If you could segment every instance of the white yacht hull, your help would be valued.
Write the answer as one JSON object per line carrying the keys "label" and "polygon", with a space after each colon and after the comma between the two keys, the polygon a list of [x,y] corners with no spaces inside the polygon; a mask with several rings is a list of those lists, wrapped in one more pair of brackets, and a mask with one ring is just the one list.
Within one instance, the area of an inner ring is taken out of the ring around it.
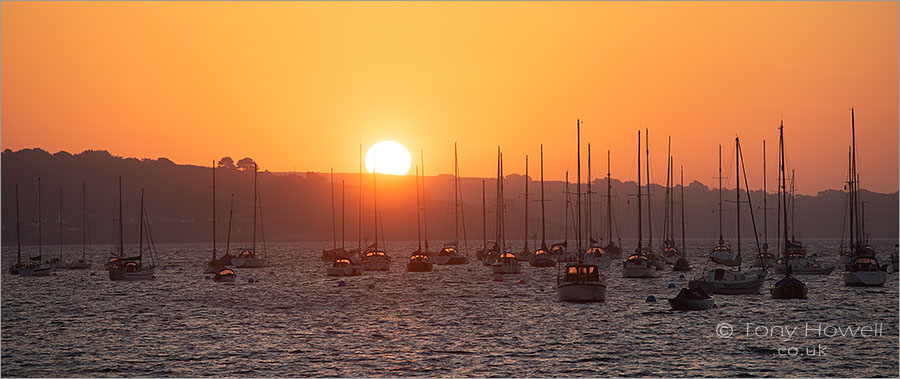
{"label": "white yacht hull", "polygon": [[656,278],[660,276],[660,274],[655,267],[630,267],[624,266],[622,272],[623,278]]}
{"label": "white yacht hull", "polygon": [[887,271],[880,271],[846,271],[842,273],[845,286],[883,286],[886,280],[887,275]]}
{"label": "white yacht hull", "polygon": [[605,301],[606,295],[606,284],[601,282],[577,283],[562,282],[557,287],[557,296],[559,301],[584,302],[601,302]]}

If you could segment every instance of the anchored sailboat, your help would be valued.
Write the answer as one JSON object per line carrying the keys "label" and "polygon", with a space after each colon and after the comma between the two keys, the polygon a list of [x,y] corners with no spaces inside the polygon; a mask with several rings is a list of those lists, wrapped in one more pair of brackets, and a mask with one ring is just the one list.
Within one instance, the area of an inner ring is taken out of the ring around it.
{"label": "anchored sailboat", "polygon": [[[605,301],[607,287],[605,282],[605,278],[600,275],[598,265],[590,262],[583,257],[579,257],[579,262],[565,264],[562,274],[557,274],[557,296],[560,301],[585,302],[600,302]],[[576,123],[577,153],[577,185],[576,196],[578,196],[577,209],[578,218],[576,222],[579,231],[576,236],[579,255],[583,252],[580,229],[581,219],[581,181],[580,142],[580,118]]]}
{"label": "anchored sailboat", "polygon": [[859,205],[859,175],[856,170],[855,118],[853,108],[851,108],[851,132],[852,137],[849,176],[850,217],[849,228],[851,259],[851,263],[846,266],[842,276],[846,286],[883,286],[887,275],[887,264],[880,266],[876,256],[875,247],[868,243],[867,238],[862,231],[864,227],[864,220],[857,214],[860,210]]}
{"label": "anchored sailboat", "polygon": [[668,264],[675,264],[681,256],[675,243],[674,230],[674,182],[673,161],[671,155],[671,135],[668,141],[667,164],[666,195],[664,205],[665,209],[664,224],[664,231],[662,259]]}
{"label": "anchored sailboat", "polygon": [[498,145],[498,175],[497,198],[497,239],[500,249],[496,261],[491,267],[494,274],[518,274],[520,271],[520,266],[516,254],[511,252],[506,249],[505,220],[505,200],[503,196],[504,190],[503,184],[504,180],[502,162],[502,153]]}
{"label": "anchored sailboat", "polygon": [[[462,195],[460,185],[457,146],[454,142],[454,225],[455,237],[453,241],[445,243],[443,247],[434,258],[434,262],[440,265],[459,265],[468,263],[468,254],[459,251],[459,234],[460,216],[462,209],[460,204]],[[464,239],[465,237],[465,222],[463,218]],[[423,189],[424,187],[424,165],[423,167]],[[468,249],[467,238],[465,244],[467,250]]]}
{"label": "anchored sailboat", "polygon": [[41,181],[39,176],[38,181],[38,195],[37,193],[38,201],[38,254],[36,257],[32,256],[29,257],[29,262],[27,266],[19,270],[19,276],[49,276],[51,272],[51,268],[49,264],[42,263],[42,204],[41,202],[42,198]]}
{"label": "anchored sailboat", "polygon": [[433,268],[433,264],[428,255],[423,253],[422,246],[422,231],[420,215],[420,196],[419,183],[418,166],[416,166],[416,197],[417,201],[416,205],[417,221],[417,234],[418,246],[417,250],[412,253],[406,266],[408,272],[430,272]]}
{"label": "anchored sailboat", "polygon": [[122,178],[119,176],[119,250],[117,258],[108,268],[108,272],[110,280],[115,281],[136,281],[149,280],[154,278],[155,266],[151,260],[149,264],[145,264],[143,258],[143,240],[145,225],[148,231],[148,241],[149,247],[148,251],[153,254],[153,246],[149,233],[149,224],[145,224],[144,190],[141,188],[141,196],[140,211],[138,256],[126,257],[124,251],[123,228],[122,199]]}
{"label": "anchored sailboat", "polygon": [[640,148],[640,132],[638,129],[638,146],[637,163],[638,215],[637,219],[638,233],[638,241],[634,253],[627,257],[623,264],[622,274],[624,278],[653,278],[661,276],[655,269],[654,265],[648,257],[644,255],[646,250],[642,245],[642,193],[640,162],[641,153]]}
{"label": "anchored sailboat", "polygon": [[591,144],[587,143],[587,150],[588,155],[587,164],[587,209],[586,226],[588,237],[588,245],[584,255],[583,262],[589,264],[595,264],[599,268],[604,269],[609,267],[611,263],[611,257],[599,246],[599,242],[593,238],[592,217],[592,196],[591,184],[592,180],[591,173]]}
{"label": "anchored sailboat", "polygon": [[784,241],[782,253],[783,257],[776,265],[781,264],[782,268],[780,272],[784,273],[784,278],[775,283],[774,287],[769,290],[773,298],[784,299],[806,299],[809,288],[802,282],[792,277],[793,268],[792,255],[790,252],[792,244],[787,235],[787,206],[786,208],[787,195],[785,189],[785,168],[784,153],[783,122],[779,129],[779,171],[781,182],[779,189],[779,205],[783,205],[784,218],[783,241]]}
{"label": "anchored sailboat", "polygon": [[82,179],[82,230],[82,254],[81,258],[69,264],[69,269],[90,269],[92,265],[86,258],[86,251],[88,243],[88,219],[86,205],[86,188],[84,179]]}
{"label": "anchored sailboat", "polygon": [[685,214],[684,210],[685,206],[684,195],[685,187],[683,181],[683,165],[681,168],[681,226],[682,244],[681,255],[673,266],[673,271],[688,271],[692,270],[693,266],[691,266],[688,260],[686,252],[685,223]]}
{"label": "anchored sailboat", "polygon": [[552,257],[546,243],[545,220],[545,209],[543,167],[543,145],[541,144],[541,204],[541,228],[542,236],[541,245],[534,253],[530,265],[533,267],[553,267],[556,263],[555,259]]}
{"label": "anchored sailboat", "polygon": [[[363,269],[369,271],[385,271],[389,270],[391,261],[390,257],[386,254],[384,250],[379,248],[378,244],[379,240],[378,231],[378,220],[377,185],[376,179],[377,175],[377,160],[373,164],[372,175],[373,173],[373,192],[374,214],[374,225],[375,237],[374,244],[366,249],[361,260]],[[426,248],[427,250],[427,241]]]}
{"label": "anchored sailboat", "polygon": [[257,214],[262,212],[257,209],[258,204],[260,204],[260,197],[258,193],[258,166],[255,162],[253,165],[253,215],[252,219],[253,223],[253,235],[252,248],[243,250],[239,255],[231,260],[232,264],[237,268],[260,268],[265,267],[269,264],[265,259],[257,255],[256,248]]}
{"label": "anchored sailboat", "polygon": [[[606,245],[602,247],[605,254],[609,255],[610,259],[621,259],[622,255],[622,252],[620,248],[613,240],[613,228],[611,184],[610,153],[608,149],[608,160],[607,183],[607,224],[608,230],[607,237],[608,241]],[[619,244],[621,246],[621,240]]]}

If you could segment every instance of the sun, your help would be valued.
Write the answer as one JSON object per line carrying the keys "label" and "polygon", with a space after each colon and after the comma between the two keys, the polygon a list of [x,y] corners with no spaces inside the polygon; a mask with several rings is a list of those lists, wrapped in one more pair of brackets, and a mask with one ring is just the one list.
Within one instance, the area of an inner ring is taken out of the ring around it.
{"label": "sun", "polygon": [[411,156],[408,150],[402,144],[392,141],[383,141],[377,143],[368,149],[365,158],[365,164],[366,168],[369,173],[375,172],[384,174],[401,175],[406,175],[410,169],[411,163]]}

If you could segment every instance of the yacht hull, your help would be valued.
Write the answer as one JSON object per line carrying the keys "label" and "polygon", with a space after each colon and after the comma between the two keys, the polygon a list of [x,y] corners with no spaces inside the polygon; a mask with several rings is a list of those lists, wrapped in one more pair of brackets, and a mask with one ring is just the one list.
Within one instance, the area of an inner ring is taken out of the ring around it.
{"label": "yacht hull", "polygon": [[673,310],[679,310],[687,311],[696,310],[706,310],[712,308],[715,304],[714,298],[706,299],[697,299],[677,298],[669,299],[668,300]]}
{"label": "yacht hull", "polygon": [[429,272],[433,271],[433,262],[409,262],[406,266],[408,272]]}
{"label": "yacht hull", "polygon": [[778,299],[807,299],[808,290],[808,286],[788,286],[779,286],[771,288],[770,292],[773,298]]}
{"label": "yacht hull", "polygon": [[562,282],[557,288],[557,296],[559,301],[578,302],[604,302],[606,297],[606,286],[603,282],[587,283],[574,283]]}
{"label": "yacht hull", "polygon": [[232,258],[232,263],[234,267],[239,268],[260,268],[267,267],[267,262],[265,259],[252,257],[254,258]]}
{"label": "yacht hull", "polygon": [[887,271],[847,271],[842,273],[845,286],[883,286],[887,276]]}
{"label": "yacht hull", "polygon": [[27,267],[19,270],[19,276],[50,276],[52,269],[48,266],[44,266],[35,268]]}
{"label": "yacht hull", "polygon": [[693,288],[698,285],[703,291],[712,294],[732,295],[749,294],[758,294],[764,282],[764,277],[757,277],[756,279],[738,282],[722,282],[702,280],[695,280],[689,281],[689,288]]}

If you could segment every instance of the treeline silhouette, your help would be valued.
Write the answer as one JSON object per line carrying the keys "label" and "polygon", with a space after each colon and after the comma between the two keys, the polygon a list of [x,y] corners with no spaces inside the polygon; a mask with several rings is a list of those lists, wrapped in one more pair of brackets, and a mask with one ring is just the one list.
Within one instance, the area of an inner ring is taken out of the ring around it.
{"label": "treeline silhouette", "polygon": [[[37,177],[42,178],[43,244],[59,244],[59,218],[61,213],[64,244],[82,243],[82,179],[84,183],[90,243],[117,243],[118,177],[122,176],[125,243],[137,243],[140,196],[142,188],[155,242],[209,242],[212,237],[212,158],[209,167],[177,164],[166,158],[144,159],[116,157],[107,152],[91,150],[74,155],[64,151],[52,154],[38,148],[17,151],[5,150],[2,154],[2,242],[6,247],[16,244],[15,185],[19,187],[19,206],[22,244],[37,245]],[[328,173],[278,173],[266,171],[263,161],[258,174],[261,210],[256,239],[271,241],[323,241],[324,248],[343,236],[347,246],[371,242],[374,237],[372,175],[359,173],[335,173],[334,198]],[[252,240],[252,158],[234,159],[218,157],[216,161],[216,222],[218,242],[224,243],[227,233],[230,198],[234,194],[232,247]],[[412,240],[416,239],[415,186],[414,176],[377,175],[380,238],[391,240]],[[461,178],[462,214],[458,229],[461,239],[466,236],[471,248],[480,247],[485,229],[488,241],[496,238],[496,178]],[[797,195],[792,233],[798,238],[841,238],[846,196],[843,191],[827,190],[812,196]],[[427,234],[432,248],[455,238],[453,177],[449,175],[427,176],[425,202]],[[712,238],[718,236],[717,190],[694,181],[685,190],[686,235],[690,238]],[[874,238],[897,238],[898,225],[898,193],[882,194],[864,191],[866,232]],[[630,239],[636,237],[636,184],[612,179],[613,238]],[[525,185],[523,175],[511,174],[505,180],[507,240],[525,239],[524,196]],[[547,243],[563,240],[566,232],[564,181],[547,181],[544,186]],[[606,178],[593,180],[591,197],[592,235],[597,241],[607,238]],[[528,230],[529,246],[541,241],[540,181],[529,180]],[[665,188],[654,182],[652,195],[653,243],[662,242]],[[769,244],[776,243],[776,194],[767,195]],[[755,190],[750,192],[758,233],[762,236],[762,191]],[[727,240],[735,236],[734,203],[725,204],[724,231]],[[749,212],[742,208],[742,236],[752,237]],[[482,222],[482,181],[486,187],[487,225]],[[680,203],[676,205],[676,239],[680,239]],[[574,239],[574,215],[568,216],[569,240]],[[734,189],[725,190],[725,199],[734,200]],[[676,200],[680,202],[680,187],[675,187]],[[587,214],[587,197],[583,199],[583,213]],[[649,235],[645,216],[644,236]],[[332,198],[336,220],[332,221]],[[62,206],[60,214],[60,186],[62,190]]]}

